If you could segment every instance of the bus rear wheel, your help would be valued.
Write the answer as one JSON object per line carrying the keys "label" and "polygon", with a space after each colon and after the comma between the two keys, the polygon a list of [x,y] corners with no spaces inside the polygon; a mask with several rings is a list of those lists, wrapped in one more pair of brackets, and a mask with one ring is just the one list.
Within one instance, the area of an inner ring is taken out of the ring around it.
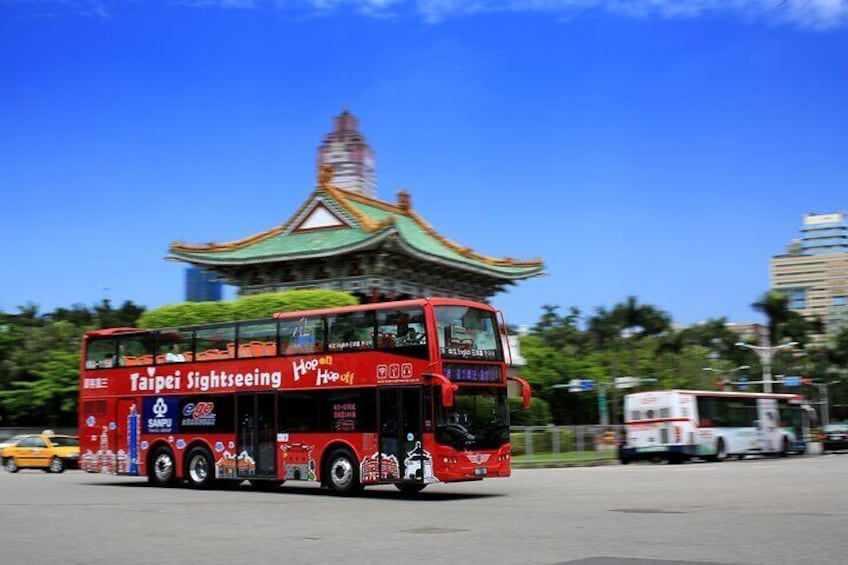
{"label": "bus rear wheel", "polygon": [[186,468],[184,474],[187,480],[189,487],[197,489],[209,489],[215,482],[215,467],[208,449],[201,447],[194,447],[188,453],[186,459]]}
{"label": "bus rear wheel", "polygon": [[328,457],[327,476],[326,484],[331,494],[346,496],[354,493],[361,489],[358,474],[359,469],[355,457],[346,449],[337,449]]}
{"label": "bus rear wheel", "polygon": [[150,464],[148,468],[148,480],[151,485],[161,487],[168,487],[173,485],[175,478],[175,470],[176,468],[173,453],[169,447],[165,446],[159,446],[153,452],[150,459]]}

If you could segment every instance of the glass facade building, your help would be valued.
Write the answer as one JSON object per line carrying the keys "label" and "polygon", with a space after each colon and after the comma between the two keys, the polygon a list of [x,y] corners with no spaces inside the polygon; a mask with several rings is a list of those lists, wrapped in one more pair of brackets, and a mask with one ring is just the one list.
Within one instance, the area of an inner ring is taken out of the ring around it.
{"label": "glass facade building", "polygon": [[825,323],[827,334],[834,334],[844,327],[848,327],[848,228],[844,213],[829,214],[809,214],[804,216],[801,238],[791,243],[787,253],[772,257],[770,264],[770,288],[784,293],[789,299],[789,308],[810,319],[818,317]]}

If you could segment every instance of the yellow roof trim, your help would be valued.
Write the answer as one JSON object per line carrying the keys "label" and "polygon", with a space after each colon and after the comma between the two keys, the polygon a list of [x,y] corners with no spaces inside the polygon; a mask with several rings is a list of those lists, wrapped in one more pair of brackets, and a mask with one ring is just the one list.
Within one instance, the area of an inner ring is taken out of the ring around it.
{"label": "yellow roof trim", "polygon": [[[429,235],[450,249],[463,256],[492,266],[513,267],[542,267],[543,261],[539,258],[528,260],[517,260],[510,257],[497,258],[481,255],[470,248],[462,246],[441,235],[427,222],[411,209],[409,194],[403,190],[403,204],[397,205],[339,188],[331,183],[333,175],[332,166],[326,164],[321,170],[318,177],[319,185],[313,195],[324,192],[333,199],[360,224],[365,231],[372,233],[383,230],[395,224],[395,215],[408,217]],[[225,243],[213,243],[194,245],[177,242],[171,243],[171,250],[198,253],[208,253],[238,250],[284,233],[297,218],[301,216],[314,199],[309,197],[289,220],[282,225],[249,237]],[[351,205],[351,201],[375,207],[394,215],[379,222],[373,220]]]}

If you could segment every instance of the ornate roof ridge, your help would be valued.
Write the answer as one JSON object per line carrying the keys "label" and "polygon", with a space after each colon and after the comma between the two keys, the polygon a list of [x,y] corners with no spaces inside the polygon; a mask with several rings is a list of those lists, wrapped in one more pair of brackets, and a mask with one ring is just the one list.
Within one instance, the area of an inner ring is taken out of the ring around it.
{"label": "ornate roof ridge", "polygon": [[[432,226],[412,209],[410,195],[405,189],[398,192],[399,202],[394,204],[356,192],[343,189],[332,184],[332,166],[326,165],[319,172],[318,185],[311,195],[285,223],[255,235],[224,243],[192,244],[173,242],[170,247],[172,252],[207,253],[234,251],[256,244],[287,232],[296,220],[301,217],[319,194],[324,193],[356,221],[361,229],[372,236],[394,227],[398,216],[407,217],[425,233],[447,248],[467,259],[480,262],[493,267],[516,267],[541,268],[545,265],[540,258],[521,260],[510,257],[497,258],[483,255],[468,247],[462,246],[438,233]],[[388,213],[387,217],[379,221],[373,219],[353,205],[353,202],[376,208]]]}
{"label": "ornate roof ridge", "polygon": [[376,231],[394,223],[392,216],[379,223],[375,222],[353,207],[346,201],[351,200],[381,209],[390,213],[408,217],[430,236],[450,249],[467,258],[483,262],[493,266],[516,267],[543,267],[543,261],[539,258],[524,260],[515,259],[510,257],[496,258],[483,255],[468,247],[460,245],[438,233],[432,226],[411,208],[409,193],[404,190],[398,191],[402,198],[402,204],[394,204],[355,192],[345,190],[330,184],[328,179],[320,185],[342,206],[359,220],[362,225],[369,231]]}

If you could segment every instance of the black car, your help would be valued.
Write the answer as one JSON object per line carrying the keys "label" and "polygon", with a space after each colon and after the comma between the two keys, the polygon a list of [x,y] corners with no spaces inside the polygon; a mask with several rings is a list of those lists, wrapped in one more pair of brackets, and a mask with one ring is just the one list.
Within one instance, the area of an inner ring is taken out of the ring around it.
{"label": "black car", "polygon": [[848,423],[840,423],[823,426],[821,437],[824,451],[835,451],[848,449]]}

